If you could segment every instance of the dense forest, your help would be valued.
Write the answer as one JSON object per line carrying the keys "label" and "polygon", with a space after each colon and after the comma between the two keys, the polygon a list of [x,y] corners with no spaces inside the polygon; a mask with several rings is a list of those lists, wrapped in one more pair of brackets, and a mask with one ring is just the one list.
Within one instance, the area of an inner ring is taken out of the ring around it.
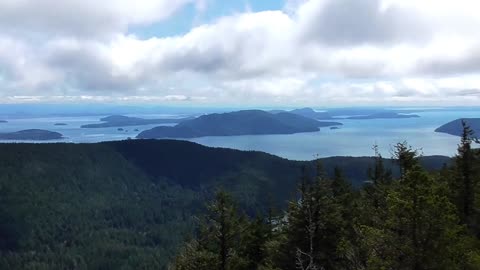
{"label": "dense forest", "polygon": [[478,269],[480,264],[477,203],[478,156],[473,147],[472,134],[466,126],[456,158],[439,157],[423,157],[405,143],[399,143],[395,148],[393,157],[385,159],[375,150],[375,157],[337,157],[308,161],[291,161],[260,152],[205,147],[191,142],[171,140],[133,140],[92,144],[0,144],[0,269],[338,269]]}
{"label": "dense forest", "polygon": [[393,177],[391,171],[385,168],[381,155],[377,153],[375,163],[368,172],[369,180],[361,189],[354,190],[338,168],[333,177],[328,177],[319,161],[313,177],[306,173],[300,178],[297,196],[291,200],[287,209],[279,213],[272,209],[252,217],[244,214],[227,192],[220,191],[209,204],[196,232],[196,237],[186,243],[171,265],[172,269],[182,270],[197,269],[247,269],[278,270],[363,269],[480,269],[480,231],[478,206],[479,151],[472,149],[473,131],[464,123],[463,132],[454,163],[436,172],[428,173],[419,163],[419,153],[405,143],[395,145],[394,158],[400,168],[400,176]]}

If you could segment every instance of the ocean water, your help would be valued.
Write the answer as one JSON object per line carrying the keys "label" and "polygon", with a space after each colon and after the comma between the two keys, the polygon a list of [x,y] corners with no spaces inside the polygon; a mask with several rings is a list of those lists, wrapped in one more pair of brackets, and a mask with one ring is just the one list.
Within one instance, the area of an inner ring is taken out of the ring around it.
{"label": "ocean water", "polygon": [[[64,117],[51,117],[29,118],[14,118],[16,119],[0,118],[0,119],[9,121],[6,123],[0,123],[0,132],[11,132],[28,129],[41,129],[59,132],[65,137],[64,139],[47,141],[48,142],[62,142],[85,143],[94,143],[104,141],[108,141],[125,140],[130,138],[134,138],[142,131],[158,126],[159,124],[122,127],[123,131],[119,131],[118,127],[100,128],[81,128],[82,125],[88,124],[101,123],[99,119],[109,115],[105,115],[103,116],[86,116]],[[175,118],[175,115],[143,115],[144,118],[164,118],[168,117]],[[56,126],[55,123],[65,123],[65,126]],[[0,140],[0,142],[13,142],[11,141],[4,141]],[[173,124],[165,124],[165,126],[171,125]],[[36,143],[46,143],[40,141]],[[23,141],[14,141],[18,143]]]}
{"label": "ocean water", "polygon": [[[337,120],[344,124],[340,129],[332,130],[328,128],[322,128],[319,132],[284,135],[257,135],[195,138],[189,140],[207,146],[233,148],[233,149],[262,151],[293,160],[310,160],[317,157],[340,156],[369,156],[373,155],[372,145],[377,144],[383,156],[387,157],[391,156],[393,145],[399,142],[406,141],[415,148],[419,149],[424,155],[444,155],[451,156],[455,154],[459,138],[451,135],[433,132],[436,128],[447,122],[460,118],[469,117],[480,118],[480,110],[454,110],[450,111],[441,110],[417,113],[421,118],[351,120],[345,119]],[[79,127],[84,124],[97,123],[102,116],[78,116],[74,117],[55,117],[33,118],[7,119],[9,123],[0,123],[0,132],[9,132],[34,128],[61,132],[66,138],[55,142],[94,143],[102,141],[123,140],[134,137],[140,132],[159,125],[148,125],[123,127],[124,131],[119,131],[115,128],[83,129]],[[152,118],[158,118],[165,117],[165,115],[134,115],[139,117]],[[66,126],[55,126],[54,123],[66,123]],[[170,118],[176,115],[169,115]]]}
{"label": "ocean water", "polygon": [[393,147],[396,143],[405,141],[425,155],[439,155],[454,156],[460,138],[451,135],[433,132],[436,128],[450,121],[460,118],[480,118],[480,111],[469,111],[436,111],[417,113],[421,118],[392,119],[338,120],[344,124],[340,129],[331,130],[323,127],[319,132],[287,135],[234,136],[230,137],[206,137],[190,140],[205,145],[216,147],[224,147],[245,150],[256,150],[295,160],[310,160],[318,157],[341,156],[370,156],[374,154],[372,148],[374,144],[378,145],[381,154],[385,157],[391,157]]}

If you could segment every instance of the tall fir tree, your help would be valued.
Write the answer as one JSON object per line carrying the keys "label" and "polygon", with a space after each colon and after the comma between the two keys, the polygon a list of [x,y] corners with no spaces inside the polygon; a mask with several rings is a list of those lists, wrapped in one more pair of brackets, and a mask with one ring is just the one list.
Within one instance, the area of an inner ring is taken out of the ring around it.
{"label": "tall fir tree", "polygon": [[216,192],[215,198],[207,207],[207,213],[203,218],[200,227],[198,239],[188,244],[180,255],[176,257],[174,269],[181,270],[188,270],[197,268],[200,269],[210,269],[227,270],[246,269],[248,262],[239,251],[242,241],[242,233],[245,229],[246,223],[241,219],[230,195],[223,191]]}
{"label": "tall fir tree", "polygon": [[456,182],[452,185],[456,190],[456,201],[459,214],[462,223],[467,225],[470,229],[475,230],[475,197],[477,181],[475,174],[474,176],[475,158],[474,150],[472,149],[472,145],[474,133],[465,120],[462,120],[462,129],[461,142],[460,142],[455,160],[456,176],[454,180]]}

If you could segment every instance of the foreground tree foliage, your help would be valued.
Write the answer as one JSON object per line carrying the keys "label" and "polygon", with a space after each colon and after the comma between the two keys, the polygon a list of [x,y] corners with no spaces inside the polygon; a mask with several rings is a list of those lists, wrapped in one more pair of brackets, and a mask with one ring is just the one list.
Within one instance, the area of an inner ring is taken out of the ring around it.
{"label": "foreground tree foliage", "polygon": [[[223,199],[229,196],[220,192],[212,205],[228,202],[223,208],[211,207],[202,226],[197,239],[188,243],[172,265],[171,269],[280,269],[284,270],[357,269],[398,269],[402,270],[443,269],[480,269],[480,249],[478,221],[478,151],[472,148],[473,138],[469,128],[465,125],[455,164],[439,172],[429,173],[419,164],[419,153],[405,142],[395,145],[393,156],[401,172],[399,178],[394,179],[391,172],[384,166],[382,157],[375,148],[376,159],[368,174],[369,180],[361,190],[353,190],[337,168],[332,178],[327,177],[319,163],[314,178],[305,171],[300,180],[297,197],[291,201],[287,210],[272,221],[268,216],[251,218],[240,216],[232,201]],[[232,243],[221,239],[236,239]]]}
{"label": "foreground tree foliage", "polygon": [[465,124],[457,156],[452,159],[441,157],[422,157],[406,143],[396,145],[392,160],[383,158],[376,149],[374,158],[327,158],[315,163],[290,161],[263,153],[209,148],[188,142],[176,141],[145,141],[139,140],[94,144],[0,144],[0,269],[197,269],[256,269],[263,270],[318,269],[480,269],[479,160],[475,139]]}

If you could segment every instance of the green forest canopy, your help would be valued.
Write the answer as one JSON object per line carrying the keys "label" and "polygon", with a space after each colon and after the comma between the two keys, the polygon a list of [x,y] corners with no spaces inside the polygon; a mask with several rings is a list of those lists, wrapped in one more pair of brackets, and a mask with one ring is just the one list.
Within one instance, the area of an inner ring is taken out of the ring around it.
{"label": "green forest canopy", "polygon": [[[458,157],[453,161],[444,157],[412,158],[411,170],[402,170],[392,159],[339,157],[319,160],[325,170],[317,170],[317,161],[303,162],[285,160],[265,153],[206,147],[189,142],[170,140],[132,140],[94,144],[0,144],[0,269],[166,269],[170,266],[180,269],[201,269],[187,266],[205,263],[205,269],[220,268],[216,242],[209,233],[216,219],[210,218],[206,222],[202,215],[218,215],[213,204],[203,207],[206,201],[216,202],[221,196],[230,210],[231,234],[235,235],[237,250],[229,247],[223,266],[230,270],[233,263],[244,269],[297,269],[300,258],[305,263],[313,256],[311,265],[328,269],[365,269],[348,266],[354,258],[362,266],[376,267],[385,262],[386,268],[396,264],[395,257],[377,257],[378,254],[363,254],[373,247],[383,249],[391,243],[374,243],[366,240],[379,238],[391,241],[405,242],[394,235],[376,235],[399,227],[377,227],[375,220],[360,220],[366,217],[385,221],[395,213],[391,205],[397,195],[402,203],[404,194],[412,194],[399,179],[427,179],[421,182],[430,185],[422,188],[436,193],[427,195],[446,199],[432,207],[432,214],[427,207],[421,213],[440,217],[453,234],[446,236],[450,242],[459,238],[456,251],[465,253],[467,257],[444,255],[451,267],[460,260],[474,265],[476,257],[475,219],[470,212],[461,213],[459,174],[462,159]],[[320,192],[325,200],[316,201],[327,205],[311,205],[321,210],[330,224],[323,224],[321,234],[315,235],[316,248],[323,248],[310,254],[303,244],[310,234],[295,227],[293,215],[302,220],[303,198],[312,192]],[[478,159],[472,154],[470,181],[476,186]],[[208,246],[199,247],[197,240],[205,236]],[[382,193],[375,187],[377,179],[382,183]],[[218,189],[227,190],[228,194],[213,194]],[[361,257],[342,258],[348,254],[356,254]],[[287,234],[299,239],[284,239]],[[407,214],[402,208],[394,210]],[[328,252],[323,250],[324,245],[329,247]],[[316,239],[322,235],[329,239]],[[405,216],[407,221],[415,216]]]}

